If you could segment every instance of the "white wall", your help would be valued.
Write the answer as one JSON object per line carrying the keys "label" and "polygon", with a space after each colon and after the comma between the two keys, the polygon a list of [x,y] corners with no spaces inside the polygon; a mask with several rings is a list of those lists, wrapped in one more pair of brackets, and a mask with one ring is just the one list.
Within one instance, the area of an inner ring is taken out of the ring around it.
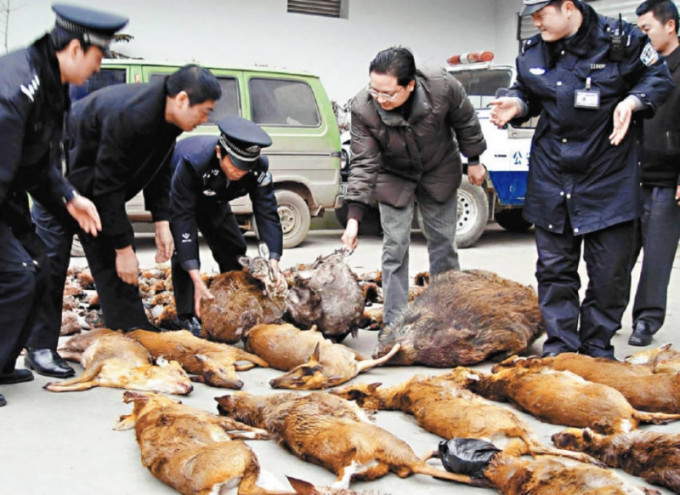
{"label": "white wall", "polygon": [[[517,49],[514,14],[521,6],[521,0],[349,0],[349,19],[337,19],[286,13],[286,0],[90,0],[59,0],[64,2],[100,8],[127,15],[132,19],[124,31],[135,38],[130,44],[116,43],[113,48],[128,55],[160,61],[186,62],[193,61],[204,64],[259,65],[312,72],[320,76],[331,98],[342,104],[367,83],[368,63],[380,49],[397,44],[413,49],[418,64],[444,64],[446,58],[455,53],[478,50],[493,50],[497,52],[497,62],[512,63]],[[7,43],[10,49],[25,45],[53,26],[54,16],[49,6],[57,0],[3,0],[11,5]]]}

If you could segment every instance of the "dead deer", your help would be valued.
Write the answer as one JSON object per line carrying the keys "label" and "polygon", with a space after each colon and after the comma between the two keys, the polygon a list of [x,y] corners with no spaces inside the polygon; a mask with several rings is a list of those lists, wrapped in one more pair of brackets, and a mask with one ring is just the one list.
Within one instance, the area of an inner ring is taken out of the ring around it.
{"label": "dead deer", "polygon": [[245,345],[247,349],[269,362],[272,367],[289,372],[270,381],[270,385],[275,388],[306,390],[329,388],[346,382],[366,370],[383,364],[398,350],[398,346],[388,355],[376,360],[365,360],[353,350],[341,344],[333,343],[313,328],[304,332],[289,324],[271,325],[256,325],[249,330]]}
{"label": "dead deer", "polygon": [[406,443],[385,430],[364,420],[364,415],[358,406],[333,395],[321,392],[313,392],[305,396],[289,392],[257,397],[243,392],[236,392],[232,395],[216,398],[219,412],[250,425],[266,429],[277,443],[287,448],[298,457],[322,466],[338,476],[333,488],[347,488],[352,479],[372,480],[385,475],[391,471],[404,478],[415,473],[463,483],[482,484],[471,479],[467,476],[445,472],[428,465],[414,453]]}
{"label": "dead deer", "polygon": [[511,368],[503,368],[492,374],[485,373],[470,369],[460,367],[445,375],[458,383],[466,384],[467,388],[491,400],[510,402],[517,407],[543,421],[554,424],[577,427],[590,427],[599,432],[608,434],[636,429],[640,422],[661,424],[680,419],[680,414],[652,413],[639,411],[633,408],[620,392],[608,386],[587,381],[569,371],[559,371],[548,368],[532,369],[515,367]]}
{"label": "dead deer", "polygon": [[548,454],[573,458],[585,462],[597,462],[589,456],[573,456],[571,452],[560,450],[541,444],[532,430],[518,415],[508,408],[499,406],[446,379],[446,376],[430,377],[416,375],[407,382],[390,387],[381,387],[379,383],[369,384],[359,383],[335,389],[329,393],[350,400],[354,400],[360,407],[372,410],[399,410],[413,415],[423,429],[446,439],[457,437],[462,438],[476,438],[492,442],[507,454],[519,456],[525,454],[535,455]]}
{"label": "dead deer", "polygon": [[401,344],[401,351],[390,360],[390,364],[401,365],[419,364],[436,367],[447,367],[475,364],[488,359],[498,361],[511,355],[523,352],[545,331],[534,289],[501,277],[493,273],[479,270],[445,272],[434,278],[425,289],[391,325],[382,329],[373,356],[377,358],[384,355],[397,343]]}
{"label": "dead deer", "polygon": [[657,348],[640,351],[624,358],[627,363],[645,365],[650,367],[654,373],[680,373],[680,351],[671,349],[672,343],[667,343]]}
{"label": "dead deer", "polygon": [[571,353],[563,353],[553,357],[539,358],[512,358],[494,367],[491,371],[496,371],[502,367],[509,367],[516,366],[533,368],[548,367],[556,370],[569,371],[589,381],[607,385],[619,391],[635,409],[654,412],[680,413],[680,374],[655,373],[647,366],[624,363],[604,358],[594,358],[586,355]]}
{"label": "dead deer", "polygon": [[124,430],[134,427],[141,452],[141,462],[154,476],[167,485],[186,495],[212,495],[226,493],[230,488],[238,487],[238,495],[264,495],[272,493],[256,485],[260,469],[257,458],[253,452],[240,438],[268,438],[267,432],[237,422],[229,418],[222,417],[178,403],[158,394],[146,394],[126,392],[124,398],[125,403],[134,402],[133,414],[121,417],[115,429]]}
{"label": "dead deer", "polygon": [[151,354],[154,359],[162,358],[178,361],[184,370],[197,376],[192,377],[192,381],[204,383],[212,386],[239,389],[243,387],[243,381],[236,375],[236,371],[245,371],[255,366],[268,367],[266,361],[241,349],[225,344],[212,342],[196,337],[186,330],[159,333],[142,330],[136,330],[125,335],[142,344]]}
{"label": "dead deer", "polygon": [[641,477],[650,483],[668,487],[676,493],[680,493],[680,434],[663,433],[659,432],[638,430],[609,436],[600,435],[587,428],[582,430],[578,429],[568,429],[553,435],[552,440],[558,447],[587,453],[604,462],[611,467],[620,468],[630,474]]}
{"label": "dead deer", "polygon": [[191,392],[193,387],[189,378],[178,363],[159,358],[154,365],[148,351],[139,343],[116,332],[105,332],[84,350],[80,362],[86,368],[80,376],[67,380],[47,383],[44,388],[53,392],[62,392],[86,390],[98,386],[147,391],[155,391],[174,394],[185,395]]}

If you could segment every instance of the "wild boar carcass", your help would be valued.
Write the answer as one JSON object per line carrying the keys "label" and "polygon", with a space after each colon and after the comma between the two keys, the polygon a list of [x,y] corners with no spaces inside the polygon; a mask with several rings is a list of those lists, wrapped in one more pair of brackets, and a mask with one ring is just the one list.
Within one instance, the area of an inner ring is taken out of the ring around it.
{"label": "wild boar carcass", "polygon": [[253,258],[241,257],[240,262],[249,267],[249,271],[232,271],[215,276],[209,288],[214,298],[203,300],[201,305],[202,327],[201,337],[230,344],[238,342],[253,325],[260,323],[273,323],[281,320],[286,307],[285,294],[274,290],[269,281],[269,264],[264,258]]}
{"label": "wild boar carcass", "polygon": [[492,442],[509,455],[532,455],[549,454],[573,458],[585,462],[594,462],[592,458],[584,455],[574,456],[569,452],[541,444],[535,434],[520,416],[506,407],[499,406],[477,395],[449,380],[445,376],[431,377],[416,375],[408,381],[391,387],[383,387],[378,383],[371,384],[359,383],[335,389],[329,393],[349,400],[353,400],[361,407],[370,410],[399,410],[413,415],[422,428],[445,439],[456,438],[477,438]]}
{"label": "wild boar carcass", "polygon": [[185,395],[191,392],[193,387],[189,378],[177,362],[158,359],[155,366],[148,351],[139,343],[116,332],[105,333],[94,341],[82,354],[81,364],[86,368],[81,375],[72,379],[47,383],[44,388],[53,392],[81,391],[99,386],[144,391],[155,391],[174,394]]}
{"label": "wild boar carcass", "polygon": [[319,257],[310,267],[296,273],[293,284],[289,290],[287,298],[286,317],[297,326],[307,329],[315,325],[324,336],[338,343],[350,333],[355,334],[361,319],[364,306],[364,295],[357,278],[346,262],[347,251],[339,250],[329,255]]}
{"label": "wild boar carcass", "polygon": [[390,364],[419,364],[436,367],[448,367],[475,364],[485,360],[500,360],[514,354],[523,352],[545,331],[535,292],[532,288],[501,277],[493,273],[479,270],[449,271],[435,277],[420,296],[411,303],[391,325],[381,330],[373,357],[377,358],[385,354],[397,343],[401,344],[401,351],[390,360]]}
{"label": "wild boar carcass", "polygon": [[465,483],[473,482],[469,477],[446,472],[428,465],[414,453],[407,444],[390,433],[364,420],[364,414],[357,405],[323,392],[313,392],[305,396],[290,392],[258,397],[242,392],[236,392],[232,395],[216,398],[220,413],[254,426],[266,429],[277,443],[287,448],[300,458],[322,466],[338,476],[333,488],[346,488],[352,479],[373,480],[391,471],[404,478],[415,473]]}
{"label": "wild boar carcass", "polygon": [[569,429],[552,435],[552,442],[558,447],[587,453],[604,462],[611,467],[620,468],[630,474],[641,477],[650,483],[667,487],[680,494],[680,434],[638,430],[609,436],[601,435],[587,429]]}
{"label": "wild boar carcass", "polygon": [[518,367],[503,368],[494,373],[490,374],[460,367],[445,375],[460,383],[466,383],[470,390],[492,400],[511,402],[515,406],[542,421],[554,424],[577,427],[590,427],[599,432],[608,434],[616,432],[633,430],[641,423],[655,423],[659,424],[679,420],[680,414],[653,413],[639,411],[633,408],[620,392],[608,386],[587,381],[569,371],[559,371],[548,368],[531,369]]}
{"label": "wild boar carcass", "polygon": [[125,430],[134,427],[141,452],[141,461],[158,480],[186,495],[212,495],[224,493],[236,486],[238,495],[265,495],[270,493],[256,484],[260,469],[258,461],[252,450],[242,441],[233,438],[267,438],[266,432],[243,425],[231,420],[175,402],[161,395],[125,392],[124,401],[134,403],[133,413],[120,419],[116,429]]}
{"label": "wild boar carcass", "polygon": [[289,324],[275,325],[262,325],[253,326],[249,331],[245,345],[247,349],[267,361],[271,360],[271,367],[288,372],[271,380],[270,385],[275,388],[308,390],[332,387],[348,381],[364,371],[382,364],[398,351],[398,347],[391,353],[378,360],[366,360],[345,345],[332,343],[314,328],[303,331]]}
{"label": "wild boar carcass", "polygon": [[239,389],[243,387],[243,381],[236,375],[236,371],[242,371],[250,369],[255,366],[268,367],[267,362],[257,356],[236,347],[221,343],[212,342],[196,337],[186,330],[157,333],[144,330],[136,330],[127,334],[127,336],[141,343],[151,354],[154,359],[163,358],[176,361],[182,366],[184,370],[195,375],[191,381],[205,383],[212,386]]}
{"label": "wild boar carcass", "polygon": [[506,362],[502,363],[491,369],[495,371],[506,366],[539,367],[547,367],[558,370],[571,372],[589,381],[607,385],[619,391],[635,409],[655,412],[680,413],[680,374],[653,373],[652,369],[646,366],[624,363],[604,358],[594,358],[586,355],[571,353],[563,353],[553,357],[539,358],[511,358]]}

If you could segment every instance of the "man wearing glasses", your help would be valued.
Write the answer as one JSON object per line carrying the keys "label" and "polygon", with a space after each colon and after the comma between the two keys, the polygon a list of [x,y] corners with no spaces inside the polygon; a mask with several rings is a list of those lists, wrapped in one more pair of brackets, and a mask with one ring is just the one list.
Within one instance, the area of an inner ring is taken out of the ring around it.
{"label": "man wearing glasses", "polygon": [[459,268],[455,239],[457,220],[457,191],[462,179],[461,151],[468,159],[468,178],[473,185],[482,185],[487,170],[479,161],[479,156],[487,147],[474,109],[460,83],[443,69],[417,71],[412,53],[404,47],[391,47],[378,53],[369,66],[369,86],[357,94],[352,105],[351,149],[352,159],[346,199],[349,203],[347,227],[342,237],[343,244],[353,250],[358,244],[358,226],[367,207],[378,201],[383,232],[382,273],[384,297],[383,324],[390,325],[408,304],[408,252],[415,201],[419,205],[428,246],[431,275]]}

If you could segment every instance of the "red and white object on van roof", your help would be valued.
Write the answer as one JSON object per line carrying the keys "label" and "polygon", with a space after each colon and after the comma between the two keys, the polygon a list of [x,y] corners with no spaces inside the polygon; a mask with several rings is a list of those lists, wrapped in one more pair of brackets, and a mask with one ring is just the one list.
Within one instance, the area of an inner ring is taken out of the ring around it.
{"label": "red and white object on van roof", "polygon": [[446,60],[448,64],[452,65],[477,63],[484,62],[488,62],[492,61],[494,57],[494,53],[490,51],[478,51],[476,52],[466,52],[458,55],[454,55],[450,57]]}

